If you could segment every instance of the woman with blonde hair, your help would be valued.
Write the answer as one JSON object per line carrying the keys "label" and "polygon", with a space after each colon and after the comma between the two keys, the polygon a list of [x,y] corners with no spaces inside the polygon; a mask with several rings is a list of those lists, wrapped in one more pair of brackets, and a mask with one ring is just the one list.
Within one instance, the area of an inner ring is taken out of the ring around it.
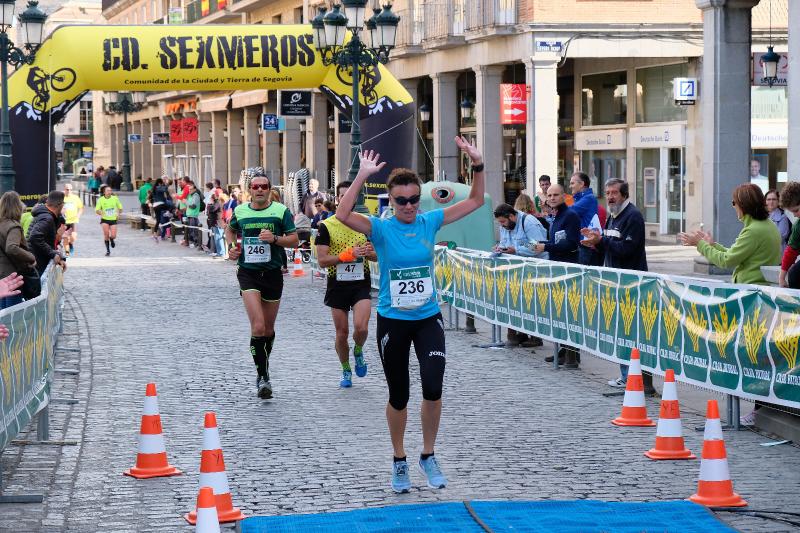
{"label": "woman with blonde hair", "polygon": [[[0,196],[0,280],[13,273],[22,275],[29,274],[35,269],[36,259],[29,249],[20,223],[20,219],[25,207],[16,191],[9,191]],[[18,294],[0,298],[0,310],[22,302],[22,296]]]}
{"label": "woman with blonde hair", "polygon": [[527,214],[532,214],[536,212],[535,206],[533,201],[531,197],[525,193],[521,193],[517,198],[513,206],[515,210]]}

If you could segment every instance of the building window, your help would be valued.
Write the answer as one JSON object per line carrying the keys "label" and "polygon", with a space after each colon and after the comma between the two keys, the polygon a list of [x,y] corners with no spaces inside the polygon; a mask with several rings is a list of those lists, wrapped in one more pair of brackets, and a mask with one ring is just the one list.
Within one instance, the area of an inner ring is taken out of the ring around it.
{"label": "building window", "polygon": [[636,110],[636,123],[649,123],[687,120],[687,110],[685,106],[679,106],[674,103],[673,80],[678,77],[688,77],[688,63],[644,68],[636,70],[637,81]]}
{"label": "building window", "polygon": [[79,102],[79,111],[80,131],[91,131],[93,122],[92,119],[92,100],[83,100]]}
{"label": "building window", "polygon": [[623,124],[627,124],[627,75],[625,71],[582,76],[582,126]]}

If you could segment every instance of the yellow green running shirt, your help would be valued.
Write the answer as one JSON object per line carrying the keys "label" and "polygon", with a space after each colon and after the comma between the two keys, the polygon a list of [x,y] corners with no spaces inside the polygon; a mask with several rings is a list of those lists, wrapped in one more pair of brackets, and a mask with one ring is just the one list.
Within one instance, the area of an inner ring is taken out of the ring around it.
{"label": "yellow green running shirt", "polygon": [[272,201],[268,207],[259,210],[252,208],[250,203],[241,204],[235,208],[229,224],[230,228],[241,235],[242,241],[242,252],[238,260],[238,266],[254,270],[268,270],[281,269],[283,265],[280,254],[285,254],[284,247],[261,241],[257,238],[263,228],[269,230],[275,235],[279,237],[296,231],[291,212],[284,204]]}
{"label": "yellow green running shirt", "polygon": [[102,196],[98,199],[95,207],[96,211],[99,211],[102,220],[116,221],[118,218],[118,214],[122,211],[123,207],[119,199],[115,194],[109,197]]}

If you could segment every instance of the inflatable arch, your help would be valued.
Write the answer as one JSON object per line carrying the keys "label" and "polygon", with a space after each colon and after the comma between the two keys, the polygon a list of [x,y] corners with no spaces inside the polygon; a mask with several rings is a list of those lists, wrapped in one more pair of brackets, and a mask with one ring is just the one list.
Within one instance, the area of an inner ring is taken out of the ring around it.
{"label": "inflatable arch", "polygon": [[[16,188],[27,204],[31,204],[54,183],[55,169],[52,128],[86,91],[148,91],[187,90],[200,91],[319,88],[341,112],[351,117],[352,86],[347,72],[325,64],[313,45],[310,25],[168,25],[110,26],[62,26],[52,33],[38,49],[34,64],[21,66],[9,79],[9,100]],[[414,129],[415,105],[411,96],[382,64],[363,77],[360,92],[363,148],[377,150],[389,164],[367,186],[367,196],[384,192],[386,175],[391,168],[410,165]]]}

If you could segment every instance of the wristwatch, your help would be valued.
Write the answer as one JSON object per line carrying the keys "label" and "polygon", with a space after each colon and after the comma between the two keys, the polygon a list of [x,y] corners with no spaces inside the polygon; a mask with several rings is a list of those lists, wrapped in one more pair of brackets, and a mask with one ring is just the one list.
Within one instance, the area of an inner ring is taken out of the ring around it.
{"label": "wristwatch", "polygon": [[482,172],[484,169],[484,164],[483,162],[477,165],[473,165],[471,168],[473,172]]}
{"label": "wristwatch", "polygon": [[273,239],[272,243],[273,245],[277,245],[277,242],[279,237],[277,235],[273,235],[274,238]]}

